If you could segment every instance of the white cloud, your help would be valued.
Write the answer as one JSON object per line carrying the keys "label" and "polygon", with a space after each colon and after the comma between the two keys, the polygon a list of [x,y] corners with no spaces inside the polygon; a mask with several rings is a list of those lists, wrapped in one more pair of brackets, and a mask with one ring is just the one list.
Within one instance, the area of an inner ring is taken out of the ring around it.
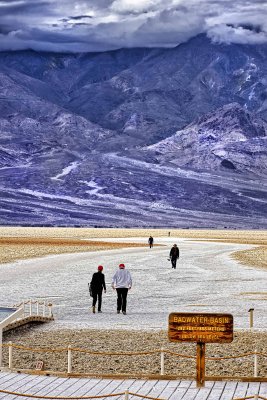
{"label": "white cloud", "polygon": [[157,10],[157,8],[162,2],[162,0],[115,0],[112,4],[110,8],[113,11],[119,13],[139,13]]}

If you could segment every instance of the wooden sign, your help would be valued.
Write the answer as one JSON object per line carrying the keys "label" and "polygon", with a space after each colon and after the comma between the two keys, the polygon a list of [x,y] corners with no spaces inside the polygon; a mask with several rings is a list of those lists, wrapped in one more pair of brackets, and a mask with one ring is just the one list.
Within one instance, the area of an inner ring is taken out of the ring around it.
{"label": "wooden sign", "polygon": [[209,343],[229,343],[233,341],[233,317],[231,314],[207,313],[171,313],[169,316],[169,329],[168,333],[170,341],[188,342]]}

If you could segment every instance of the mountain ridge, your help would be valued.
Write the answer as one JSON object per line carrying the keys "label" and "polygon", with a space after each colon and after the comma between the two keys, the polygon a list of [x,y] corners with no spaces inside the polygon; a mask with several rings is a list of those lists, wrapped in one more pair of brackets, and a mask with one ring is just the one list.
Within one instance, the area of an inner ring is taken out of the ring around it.
{"label": "mountain ridge", "polygon": [[78,54],[58,54],[21,51],[0,53],[0,175],[1,179],[0,194],[1,201],[0,224],[108,226],[149,226],[266,228],[267,224],[263,198],[266,194],[267,70],[267,45],[216,45],[202,34],[173,49],[123,49],[100,53]]}

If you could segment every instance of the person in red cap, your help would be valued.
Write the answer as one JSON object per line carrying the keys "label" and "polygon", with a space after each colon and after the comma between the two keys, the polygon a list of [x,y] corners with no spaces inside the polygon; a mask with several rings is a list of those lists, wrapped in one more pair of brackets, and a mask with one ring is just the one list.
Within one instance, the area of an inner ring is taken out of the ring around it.
{"label": "person in red cap", "polygon": [[95,313],[96,308],[96,304],[98,301],[98,312],[101,313],[102,297],[103,288],[106,294],[105,276],[102,271],[103,271],[103,266],[99,265],[98,267],[98,271],[93,274],[92,279],[90,285],[91,290],[93,299],[92,308],[92,312]]}
{"label": "person in red cap", "polygon": [[123,263],[119,265],[119,270],[117,270],[113,277],[112,282],[112,288],[117,291],[117,313],[119,314],[121,310],[124,315],[126,314],[127,298],[128,290],[131,289],[132,285],[132,280],[130,272],[127,270],[125,270],[125,266]]}

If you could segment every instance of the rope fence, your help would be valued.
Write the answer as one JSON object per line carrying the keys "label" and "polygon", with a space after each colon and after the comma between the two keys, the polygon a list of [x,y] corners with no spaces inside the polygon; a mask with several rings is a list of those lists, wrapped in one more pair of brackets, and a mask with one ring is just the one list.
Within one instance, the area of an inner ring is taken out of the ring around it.
{"label": "rope fence", "polygon": [[[69,347],[57,348],[33,348],[15,344],[10,341],[6,344],[2,344],[2,347],[8,348],[8,363],[9,369],[13,369],[13,349],[42,353],[52,353],[61,352],[59,353],[67,352],[67,373],[72,373],[72,356],[74,352],[85,353],[89,355],[102,356],[141,356],[157,354],[160,354],[160,375],[164,375],[165,363],[165,354],[180,358],[190,359],[195,360],[196,356],[187,355],[174,352],[164,348],[147,351],[131,352],[102,352],[68,346]],[[206,357],[206,361],[218,361],[242,358],[253,356],[254,360],[253,367],[254,365],[254,377],[258,377],[258,357],[267,357],[267,353],[258,352],[256,349],[255,351],[237,355],[220,357]]]}
{"label": "rope fence", "polygon": [[24,397],[34,398],[38,399],[57,400],[65,399],[70,400],[81,400],[96,399],[112,397],[120,396],[124,395],[124,400],[129,400],[129,396],[132,395],[145,399],[156,400],[163,400],[165,399],[156,398],[131,392],[127,390],[123,392],[115,393],[111,394],[107,394],[92,396],[66,397],[68,396],[49,396],[35,395],[26,393],[22,393],[14,392],[6,390],[1,390],[0,388],[0,393],[17,396]]}
{"label": "rope fence", "polygon": [[267,400],[267,398],[265,397],[260,396],[262,395],[255,394],[254,396],[250,396],[241,398],[233,398],[233,400],[245,400],[252,399],[256,400],[259,399],[263,400]]}

